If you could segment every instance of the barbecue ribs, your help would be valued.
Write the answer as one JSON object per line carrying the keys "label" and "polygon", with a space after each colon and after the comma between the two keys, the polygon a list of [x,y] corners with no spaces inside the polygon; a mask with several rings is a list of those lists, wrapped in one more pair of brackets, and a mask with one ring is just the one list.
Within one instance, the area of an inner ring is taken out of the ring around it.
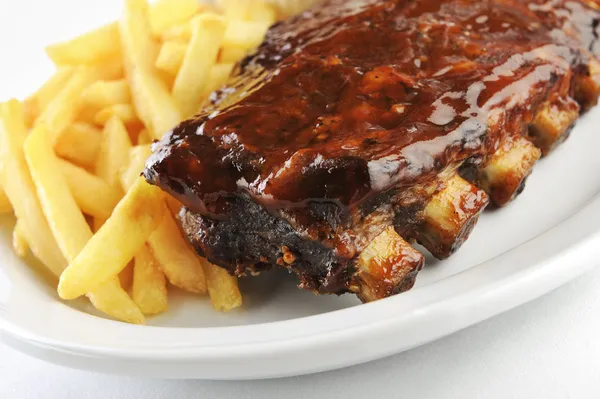
{"label": "barbecue ribs", "polygon": [[488,202],[502,207],[520,192],[536,161],[565,139],[580,113],[595,105],[600,91],[599,3],[581,0],[332,0],[272,27],[257,52],[243,60],[225,88],[211,95],[211,103],[192,119],[182,123],[157,143],[144,173],[147,180],[168,192],[185,205],[178,217],[197,252],[235,275],[255,274],[277,265],[297,273],[300,287],[319,293],[356,293],[364,302],[386,297],[411,288],[425,258],[408,243],[418,242],[438,258],[445,258],[458,249],[470,233]]}

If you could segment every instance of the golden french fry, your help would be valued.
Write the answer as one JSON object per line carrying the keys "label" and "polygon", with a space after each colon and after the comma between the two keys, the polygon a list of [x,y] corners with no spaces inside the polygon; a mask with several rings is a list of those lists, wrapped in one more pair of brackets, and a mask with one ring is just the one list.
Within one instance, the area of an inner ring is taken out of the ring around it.
{"label": "golden french fry", "polygon": [[202,264],[206,277],[209,295],[214,308],[219,311],[227,312],[242,305],[242,297],[239,290],[237,278],[231,275],[224,269],[217,266],[202,258]]}
{"label": "golden french fry", "polygon": [[172,41],[188,42],[191,38],[192,32],[190,25],[188,20],[188,22],[176,25],[164,31],[160,36],[160,38],[163,42]]}
{"label": "golden french fry", "polygon": [[82,100],[84,105],[95,109],[100,109],[112,106],[118,104],[128,104],[131,100],[128,83],[123,79],[110,81],[101,80],[94,83],[85,89],[82,95]]}
{"label": "golden french fry", "polygon": [[[52,150],[47,137],[48,133],[44,125],[39,124],[31,132],[25,141],[24,146],[25,157],[29,166],[42,208],[59,247],[67,259],[73,259],[86,244],[92,234],[84,217],[71,194],[66,181],[58,165],[58,160]],[[82,234],[88,230],[90,234]]]}
{"label": "golden french fry", "polygon": [[23,145],[27,133],[24,121],[22,106],[18,101],[13,100],[0,105],[0,183],[11,203],[18,220],[22,222],[27,233],[28,244],[34,254],[43,263],[58,277],[67,263],[52,236],[50,228],[45,218],[37,196],[36,189],[28,169],[23,150]]}
{"label": "golden french fry", "polygon": [[106,124],[104,130],[96,165],[96,175],[102,179],[117,191],[120,191],[120,176],[121,168],[125,167],[129,161],[129,151],[133,147],[127,131],[121,120],[116,117],[112,117]]}
{"label": "golden french fry", "polygon": [[116,117],[121,120],[124,124],[128,125],[139,124],[140,122],[138,118],[132,105],[128,104],[115,104],[98,111],[94,117],[94,122],[99,125],[104,125],[110,118]]}
{"label": "golden french fry", "polygon": [[18,256],[22,258],[26,256],[29,249],[29,246],[25,237],[24,226],[22,221],[17,220],[17,222],[13,230],[12,240],[13,248],[15,252]]}
{"label": "golden french fry", "polygon": [[223,40],[223,47],[239,47],[248,49],[257,47],[263,40],[270,24],[262,22],[240,21],[236,21],[233,23],[228,23]]}
{"label": "golden french fry", "polygon": [[92,292],[87,295],[93,305],[99,310],[112,316],[117,319],[133,324],[145,324],[145,319],[141,311],[132,299],[120,285],[119,280],[115,278],[102,284]]}
{"label": "golden french fry", "polygon": [[172,76],[176,76],[182,63],[187,50],[188,44],[180,41],[171,40],[163,43],[155,64],[156,68]]}
{"label": "golden french fry", "polygon": [[137,113],[144,124],[151,132],[153,137],[158,139],[166,132],[175,126],[181,119],[179,110],[165,83],[161,79],[154,65],[158,51],[156,44],[153,40],[147,16],[147,2],[143,0],[126,0],[124,14],[119,23],[124,53],[125,67],[128,80],[130,84],[133,101]]}
{"label": "golden french fry", "polygon": [[148,16],[153,35],[159,36],[163,32],[173,26],[182,23],[186,21],[196,14],[200,7],[198,0],[158,0],[150,7]]}
{"label": "golden french fry", "polygon": [[[48,133],[44,125],[40,124],[35,127],[25,141],[24,148],[25,156],[33,178],[44,214],[49,223],[52,232],[64,256],[72,262],[87,244],[92,237],[92,232],[69,190],[66,180],[62,175],[59,166],[58,161],[49,144]],[[144,319],[139,309],[119,285],[117,280],[113,278],[112,282],[107,279],[94,287],[95,291],[88,290],[90,298],[97,307],[107,313],[119,318],[138,323],[143,323]]]}
{"label": "golden french fry", "polygon": [[223,64],[219,63],[215,64],[211,70],[207,84],[205,85],[202,97],[204,101],[208,100],[211,93],[225,85],[227,81],[233,70],[234,64]]}
{"label": "golden french fry", "polygon": [[264,1],[254,1],[252,5],[248,11],[247,18],[248,20],[262,23],[267,25],[271,25],[276,22],[277,18],[277,12],[275,8],[270,4]]}
{"label": "golden french fry", "polygon": [[96,162],[96,158],[100,147],[101,137],[101,130],[91,125],[81,122],[77,122],[64,129],[58,136],[54,145],[55,152],[61,157],[83,167],[90,168],[94,166]]}
{"label": "golden french fry", "polygon": [[194,114],[198,109],[201,104],[201,96],[205,85],[209,77],[210,72],[217,59],[217,57],[225,31],[225,21],[221,17],[211,14],[206,14],[200,16],[197,20],[194,27],[192,38],[174,83],[172,92],[183,117],[188,117]]}
{"label": "golden french fry", "polygon": [[6,194],[2,188],[0,186],[0,213],[8,213],[12,212],[12,206]]}
{"label": "golden french fry", "polygon": [[254,1],[242,0],[218,0],[217,4],[223,12],[225,16],[228,20],[232,20],[236,22],[245,20],[249,17],[250,10],[254,4]]}
{"label": "golden french fry", "polygon": [[114,208],[120,199],[120,192],[115,191],[110,185],[100,178],[90,173],[84,169],[63,160],[58,159],[58,163],[61,172],[65,178],[67,185],[77,204],[83,213],[105,220],[109,218]]}
{"label": "golden french fry", "polygon": [[124,68],[123,59],[119,57],[120,58],[111,59],[104,62],[100,64],[95,64],[92,69],[96,74],[97,81],[98,80],[110,81],[123,79],[125,77],[124,72]]}
{"label": "golden french fry", "polygon": [[154,141],[148,129],[143,129],[138,135],[137,141],[137,145],[145,145],[150,144]]}
{"label": "golden french fry", "polygon": [[58,290],[60,297],[64,299],[74,299],[97,288],[105,282],[116,277],[140,249],[160,223],[162,218],[167,212],[162,191],[158,188],[148,184],[140,177],[131,189],[119,203],[108,220],[90,240],[80,253],[70,264],[61,275]]}
{"label": "golden french fry", "polygon": [[59,43],[46,47],[46,52],[52,61],[57,65],[69,65],[96,64],[108,59],[119,57],[121,56],[120,36],[117,23],[111,23],[84,34],[66,42]]}
{"label": "golden french fry", "polygon": [[131,187],[142,172],[146,161],[151,154],[151,149],[149,145],[139,145],[134,147],[130,150],[129,159],[129,164],[121,174],[121,184],[125,192]]}
{"label": "golden french fry", "polygon": [[70,124],[74,121],[80,110],[81,104],[81,95],[85,88],[95,80],[97,75],[95,71],[89,68],[81,67],[74,74],[57,96],[49,103],[36,122],[45,124],[50,133],[49,140],[53,145],[62,131]]}
{"label": "golden french fry", "polygon": [[165,275],[161,270],[159,264],[147,246],[143,246],[135,257],[135,263],[133,271],[133,276],[132,295],[133,299],[142,311],[143,314],[150,315],[161,313],[166,311],[168,307],[167,291]]}
{"label": "golden french fry", "polygon": [[241,60],[247,55],[249,50],[245,48],[237,46],[229,46],[221,48],[219,55],[219,63],[228,64],[235,64]]}
{"label": "golden french fry", "polygon": [[191,247],[183,236],[176,222],[167,209],[159,227],[153,232],[148,241],[154,255],[159,262],[164,273],[171,284],[191,292],[200,293],[206,293],[206,280],[199,257]]}
{"label": "golden french fry", "polygon": [[121,287],[126,291],[130,291],[132,287],[133,282],[134,262],[130,261],[124,269],[119,273],[118,277]]}
{"label": "golden french fry", "polygon": [[33,94],[26,99],[23,105],[25,113],[26,121],[27,126],[32,126],[36,118],[45,110],[47,106],[57,95],[63,88],[72,76],[75,68],[71,67],[61,67]]}

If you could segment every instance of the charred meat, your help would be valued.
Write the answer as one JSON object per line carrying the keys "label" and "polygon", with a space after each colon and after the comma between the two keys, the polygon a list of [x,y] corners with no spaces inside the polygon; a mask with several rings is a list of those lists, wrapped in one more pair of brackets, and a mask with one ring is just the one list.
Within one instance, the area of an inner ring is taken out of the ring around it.
{"label": "charred meat", "polygon": [[273,267],[285,267],[299,275],[300,287],[319,293],[354,293],[367,302],[410,289],[425,260],[410,244],[418,242],[439,259],[451,255],[466,240],[488,202],[501,207],[520,193],[536,161],[565,139],[581,112],[595,106],[600,90],[599,6],[594,0],[329,0],[307,12],[272,26],[259,50],[241,63],[225,88],[211,95],[211,103],[194,118],[182,123],[156,144],[144,174],[148,181],[159,186],[185,204],[179,220],[199,254],[236,275],[254,274]]}

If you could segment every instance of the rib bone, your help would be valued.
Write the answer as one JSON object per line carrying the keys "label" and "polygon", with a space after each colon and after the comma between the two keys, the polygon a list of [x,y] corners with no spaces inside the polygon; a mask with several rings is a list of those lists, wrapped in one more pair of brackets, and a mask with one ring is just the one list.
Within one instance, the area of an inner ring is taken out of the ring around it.
{"label": "rib bone", "polygon": [[413,248],[401,237],[397,234],[393,227],[389,227],[379,235],[363,250],[358,258],[357,265],[358,270],[354,278],[354,283],[350,287],[364,303],[390,296],[410,289],[414,285],[416,276],[423,266],[424,262],[424,256]]}
{"label": "rib bone", "polygon": [[481,212],[489,202],[487,194],[482,190],[468,182],[455,173],[445,182],[445,188],[435,194],[423,210],[423,221],[416,234],[416,240],[440,260],[446,258],[456,251],[468,237],[474,226]]}
{"label": "rib bone", "polygon": [[510,139],[501,145],[494,155],[489,159],[485,167],[480,170],[478,174],[478,182],[480,187],[487,192],[491,200],[495,205],[500,207],[505,205],[513,199],[521,192],[524,187],[524,182],[531,172],[534,165],[541,155],[541,151],[525,138],[520,137],[516,139]]}
{"label": "rib bone", "polygon": [[530,133],[534,144],[541,149],[545,156],[554,148],[568,137],[568,132],[579,116],[579,105],[572,99],[568,97],[566,99],[562,99],[552,102],[548,102],[543,105],[533,120],[530,126]]}

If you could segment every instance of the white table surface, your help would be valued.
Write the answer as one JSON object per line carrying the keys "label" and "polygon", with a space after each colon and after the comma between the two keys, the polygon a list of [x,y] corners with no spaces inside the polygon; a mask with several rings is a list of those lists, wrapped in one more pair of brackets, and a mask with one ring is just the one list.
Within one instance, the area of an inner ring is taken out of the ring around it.
{"label": "white table surface", "polygon": [[[46,399],[175,398],[337,398],[398,398],[600,398],[600,268],[566,286],[534,302],[439,341],[390,358],[351,368],[316,375],[276,380],[244,382],[166,381],[109,376],[62,368],[27,357],[0,344],[0,399],[40,398]],[[121,0],[86,1],[66,0],[41,1],[37,0],[0,0],[0,44],[2,63],[0,78],[0,99],[13,95],[21,97],[38,86],[49,71],[50,64],[43,56],[42,45],[57,39],[62,39],[118,16]]]}
{"label": "white table surface", "polygon": [[16,352],[0,344],[0,398],[5,399],[118,399],[199,398],[205,399],[302,398],[444,398],[497,398],[501,399],[518,398],[600,398],[600,267],[538,300],[438,341],[389,358],[345,369],[313,375],[275,380],[234,382],[157,380],[110,376],[68,369],[44,363]]}

